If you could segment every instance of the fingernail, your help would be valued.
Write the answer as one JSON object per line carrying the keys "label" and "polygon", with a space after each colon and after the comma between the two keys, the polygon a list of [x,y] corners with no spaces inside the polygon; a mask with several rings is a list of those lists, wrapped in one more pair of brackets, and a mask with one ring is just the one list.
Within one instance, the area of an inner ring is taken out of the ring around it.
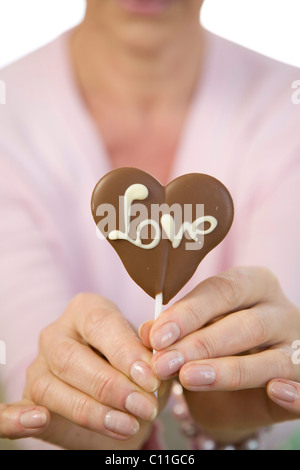
{"label": "fingernail", "polygon": [[105,417],[104,423],[106,428],[111,431],[118,434],[125,436],[131,436],[136,434],[139,430],[139,425],[138,421],[124,413],[114,410],[110,410]]}
{"label": "fingernail", "polygon": [[131,378],[133,379],[135,383],[145,390],[153,393],[158,389],[160,385],[160,381],[155,377],[152,369],[149,365],[142,361],[137,361],[139,362],[134,363],[130,371]]}
{"label": "fingernail", "polygon": [[206,365],[195,365],[187,368],[184,374],[184,379],[187,385],[194,386],[199,386],[210,385],[214,383],[216,379],[216,373],[213,367]]}
{"label": "fingernail", "polygon": [[289,384],[281,382],[273,382],[270,388],[270,394],[275,398],[286,402],[291,403],[299,399],[299,394],[297,388]]}
{"label": "fingernail", "polygon": [[144,420],[148,421],[152,421],[156,418],[157,414],[157,409],[151,401],[147,397],[142,394],[138,392],[132,392],[127,398],[125,403],[125,407],[127,411],[136,416]]}
{"label": "fingernail", "polygon": [[180,352],[176,351],[171,351],[164,354],[156,360],[155,365],[155,369],[158,376],[163,377],[168,377],[172,375],[178,371],[182,366],[185,362],[184,356]]}
{"label": "fingernail", "polygon": [[153,334],[152,343],[154,349],[158,350],[163,349],[171,345],[179,339],[180,335],[180,330],[177,324],[172,322],[168,322],[162,326]]}
{"label": "fingernail", "polygon": [[42,413],[36,410],[32,410],[24,413],[20,416],[20,424],[25,428],[32,429],[41,428],[45,426],[47,422],[47,417],[45,413]]}
{"label": "fingernail", "polygon": [[147,321],[141,324],[138,330],[139,335],[140,337],[142,336],[142,332],[145,326],[151,322],[151,320],[147,320]]}

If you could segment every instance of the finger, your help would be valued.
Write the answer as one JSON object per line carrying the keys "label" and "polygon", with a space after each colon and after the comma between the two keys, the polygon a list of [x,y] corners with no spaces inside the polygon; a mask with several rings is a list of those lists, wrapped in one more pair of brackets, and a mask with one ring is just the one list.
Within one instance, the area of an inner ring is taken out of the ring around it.
{"label": "finger", "polygon": [[45,368],[43,372],[39,367],[39,374],[28,387],[30,391],[30,395],[35,402],[43,406],[47,406],[50,411],[88,430],[102,434],[106,436],[121,439],[126,439],[136,434],[139,429],[139,422],[131,415],[103,405],[87,395],[62,382]]}
{"label": "finger", "polygon": [[99,296],[89,296],[89,305],[86,304],[86,297],[83,295],[74,299],[72,310],[72,317],[76,331],[90,345],[105,356],[111,365],[131,379],[141,387],[149,392],[155,392],[159,387],[159,383],[151,367],[151,362],[152,354],[142,343],[132,328],[114,304],[106,299]]}
{"label": "finger", "polygon": [[275,379],[270,381],[267,387],[267,392],[270,399],[275,403],[286,410],[299,416],[300,416],[300,384],[297,382],[281,379]]}
{"label": "finger", "polygon": [[231,356],[245,352],[258,347],[266,347],[267,345],[276,344],[282,340],[282,330],[284,325],[285,319],[279,306],[270,307],[269,303],[260,305],[260,306],[234,313],[224,318],[185,337],[170,347],[154,355],[152,363],[155,371],[161,376],[166,374],[168,370],[168,359],[179,356],[182,360],[177,365],[177,370],[173,368],[171,372],[176,373],[183,364],[191,361],[224,356]]}
{"label": "finger", "polygon": [[290,352],[284,348],[268,350],[260,353],[246,356],[225,357],[203,361],[196,361],[186,364],[180,371],[179,377],[183,387],[191,391],[206,391],[210,390],[221,391],[231,391],[256,388],[265,387],[269,381],[277,377],[281,377],[295,380],[299,372],[296,367],[292,362]]}
{"label": "finger", "polygon": [[147,349],[152,350],[152,347],[150,341],[150,332],[154,322],[153,320],[149,320],[141,325],[139,329],[139,335],[143,343]]}
{"label": "finger", "polygon": [[176,303],[163,313],[154,324],[150,334],[150,341],[153,349],[158,350],[164,349],[188,334],[199,329],[217,318],[230,313],[252,307],[258,303],[263,303],[273,296],[275,291],[274,286],[279,284],[274,276],[265,268],[246,267],[244,268],[236,268],[214,277],[209,278],[201,283],[185,297]]}
{"label": "finger", "polygon": [[[144,420],[151,421],[156,418],[158,410],[158,404],[153,394],[147,393],[140,388],[134,385],[132,381],[123,374],[112,367],[109,363],[94,352],[89,346],[79,343],[71,338],[62,336],[52,339],[48,345],[49,339],[43,345],[43,353],[51,372],[59,379],[93,398],[102,404],[122,411],[126,411]],[[32,375],[38,375],[40,370],[38,370]]]}
{"label": "finger", "polygon": [[18,439],[37,436],[43,432],[48,426],[50,422],[50,415],[47,409],[42,407],[37,406],[32,402],[26,400],[13,404],[0,404],[0,438]]}

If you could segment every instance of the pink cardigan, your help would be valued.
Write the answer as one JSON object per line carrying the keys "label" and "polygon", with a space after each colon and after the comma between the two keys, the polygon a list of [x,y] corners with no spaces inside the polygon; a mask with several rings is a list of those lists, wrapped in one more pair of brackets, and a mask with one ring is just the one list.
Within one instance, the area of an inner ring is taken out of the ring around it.
{"label": "pink cardigan", "polygon": [[[107,242],[98,240],[90,210],[91,192],[99,178],[112,168],[100,136],[81,98],[73,76],[67,48],[69,31],[51,43],[0,72],[0,79],[5,81],[7,89],[7,104],[0,106],[0,338],[7,346],[7,366],[0,365],[1,379],[9,402],[21,398],[26,368],[36,355],[39,333],[44,327],[59,317],[72,297],[80,291],[97,292],[115,301],[129,320],[136,326],[153,317],[154,303],[128,276],[116,254]],[[300,77],[299,70],[274,61],[208,33],[205,71],[199,82],[173,166],[172,178],[188,172],[206,173],[218,178],[229,188],[235,202],[235,220],[228,238],[202,262],[197,272],[178,298],[203,279],[235,265],[266,265],[276,273],[290,299],[300,305],[300,210],[300,107],[292,103],[292,83]],[[29,440],[23,445],[30,448],[46,448],[51,446]]]}

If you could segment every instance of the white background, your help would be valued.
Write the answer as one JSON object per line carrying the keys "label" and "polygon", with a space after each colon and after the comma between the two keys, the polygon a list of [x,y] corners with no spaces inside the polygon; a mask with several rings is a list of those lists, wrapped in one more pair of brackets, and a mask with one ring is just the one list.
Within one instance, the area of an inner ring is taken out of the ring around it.
{"label": "white background", "polygon": [[[277,59],[300,67],[300,0],[206,0],[203,10],[202,21],[207,28],[222,36]],[[62,32],[78,23],[84,14],[85,0],[0,0],[0,68],[36,48],[48,42]]]}

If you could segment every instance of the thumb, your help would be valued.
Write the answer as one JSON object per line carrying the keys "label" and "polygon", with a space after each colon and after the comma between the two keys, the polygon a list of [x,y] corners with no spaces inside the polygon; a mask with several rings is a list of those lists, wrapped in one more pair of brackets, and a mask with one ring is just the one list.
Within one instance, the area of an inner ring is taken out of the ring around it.
{"label": "thumb", "polygon": [[154,323],[154,321],[153,320],[149,320],[142,324],[139,329],[139,335],[143,343],[148,349],[152,350],[152,349],[149,336],[150,335],[150,331]]}
{"label": "thumb", "polygon": [[267,392],[271,400],[285,410],[294,415],[293,418],[295,419],[299,419],[300,413],[300,384],[296,382],[284,379],[274,379],[270,381],[267,387]]}
{"label": "thumb", "polygon": [[23,438],[36,436],[42,433],[48,426],[50,422],[50,413],[46,408],[37,406],[32,402],[28,400],[23,400],[13,404],[0,404],[0,438],[18,439]]}

